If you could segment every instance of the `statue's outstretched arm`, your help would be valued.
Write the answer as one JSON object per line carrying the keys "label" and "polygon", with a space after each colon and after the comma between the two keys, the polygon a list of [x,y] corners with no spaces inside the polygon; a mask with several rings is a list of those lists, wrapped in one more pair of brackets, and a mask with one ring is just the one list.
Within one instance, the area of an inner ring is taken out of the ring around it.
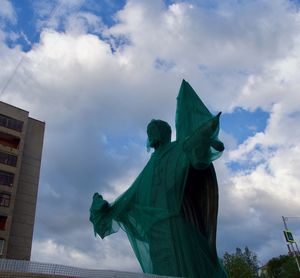
{"label": "statue's outstretched arm", "polygon": [[98,234],[102,239],[106,236],[111,234],[117,232],[118,228],[119,228],[114,221],[110,204],[105,200],[103,198],[101,194],[95,193],[93,197],[93,201],[90,210],[90,221],[93,223],[95,235]]}
{"label": "statue's outstretched arm", "polygon": [[219,125],[219,119],[221,112],[217,116],[213,117],[201,125],[194,131],[192,135],[186,138],[183,143],[183,150],[187,155],[193,167],[197,169],[203,169],[209,166],[210,163],[221,155],[224,149],[223,143],[218,139]]}

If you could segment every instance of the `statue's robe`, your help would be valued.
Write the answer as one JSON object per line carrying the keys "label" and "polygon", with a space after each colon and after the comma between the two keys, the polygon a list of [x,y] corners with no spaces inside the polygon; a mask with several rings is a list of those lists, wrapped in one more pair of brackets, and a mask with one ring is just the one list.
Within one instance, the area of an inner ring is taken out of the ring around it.
{"label": "statue's robe", "polygon": [[[109,204],[99,195],[95,195],[93,204],[91,208],[91,220],[94,225],[95,232],[103,238],[111,233],[116,232],[119,226],[123,228],[127,234],[134,251],[144,272],[163,275],[183,277],[226,277],[219,263],[216,251],[216,229],[218,202],[218,187],[213,165],[205,159],[210,148],[203,150],[202,130],[181,143],[177,142],[168,143],[156,150],[143,170],[128,190],[113,203]],[[200,145],[194,144],[195,139]]]}
{"label": "statue's robe", "polygon": [[218,185],[212,161],[220,156],[224,148],[223,144],[218,140],[219,122],[219,115],[212,116],[188,83],[183,81],[178,98],[176,121],[177,135],[177,141],[164,144],[156,149],[145,167],[127,191],[111,204],[102,199],[102,195],[95,193],[90,211],[90,219],[94,226],[94,231],[103,238],[108,235],[117,231],[120,226],[126,233],[137,258],[144,272],[161,275],[194,278],[227,277],[218,259],[216,249],[216,236],[218,201]]}

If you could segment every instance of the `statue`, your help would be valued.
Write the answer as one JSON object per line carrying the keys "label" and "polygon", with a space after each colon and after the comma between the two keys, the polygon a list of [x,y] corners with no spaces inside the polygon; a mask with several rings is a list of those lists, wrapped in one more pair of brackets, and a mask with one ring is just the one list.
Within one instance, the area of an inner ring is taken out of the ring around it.
{"label": "statue", "polygon": [[93,201],[90,211],[90,220],[93,224],[95,233],[103,238],[117,231],[119,226],[126,232],[136,256],[144,272],[159,275],[196,278],[203,277],[227,277],[218,259],[216,248],[216,234],[218,203],[218,185],[212,161],[219,157],[224,149],[223,143],[218,139],[220,113],[215,116],[211,114],[189,84],[183,79],[177,100],[176,123],[176,141],[171,142],[171,129],[168,123],[161,120],[152,120],[147,127],[148,140],[147,145],[154,150],[148,163],[127,191],[110,204],[96,192],[93,197]]}

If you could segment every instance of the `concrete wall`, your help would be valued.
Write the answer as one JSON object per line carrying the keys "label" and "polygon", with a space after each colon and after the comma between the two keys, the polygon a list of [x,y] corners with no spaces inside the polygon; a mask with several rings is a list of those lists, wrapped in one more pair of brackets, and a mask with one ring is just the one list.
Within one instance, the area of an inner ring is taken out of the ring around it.
{"label": "concrete wall", "polygon": [[[5,258],[25,260],[30,260],[32,239],[34,225],[37,195],[42,152],[45,123],[39,121],[28,117],[29,112],[2,102],[0,100],[0,114],[23,122],[23,126],[22,130],[15,130],[10,127],[0,125],[0,152],[17,156],[17,165],[14,167],[0,163],[0,170],[14,174],[14,181],[12,186],[0,185],[0,192],[11,195],[9,207],[0,206],[0,214],[7,218],[5,230],[0,230],[0,238],[5,241],[4,248],[0,254],[0,258]],[[19,145],[6,145],[7,136],[15,138],[19,141]]]}
{"label": "concrete wall", "polygon": [[23,128],[21,132],[6,127],[0,126],[1,136],[5,136],[5,134],[12,136],[16,138],[19,138],[20,142],[18,148],[13,148],[5,146],[2,144],[0,144],[0,151],[16,155],[18,159],[16,167],[10,167],[4,164],[0,164],[0,169],[14,174],[14,182],[12,187],[0,185],[0,191],[2,192],[9,193],[11,196],[10,203],[9,207],[0,207],[0,214],[8,216],[5,230],[0,230],[0,237],[5,240],[4,248],[1,257],[6,257],[8,248],[8,243],[10,239],[10,233],[11,227],[14,211],[14,207],[19,178],[25,139],[25,133],[27,128],[28,114],[30,114],[26,111],[2,102],[0,102],[0,114],[23,122]]}
{"label": "concrete wall", "polygon": [[30,260],[32,240],[36,207],[36,203],[41,162],[41,161],[45,123],[29,118],[28,121],[23,150],[22,160],[15,200],[14,209],[10,233],[6,258],[24,260]]}

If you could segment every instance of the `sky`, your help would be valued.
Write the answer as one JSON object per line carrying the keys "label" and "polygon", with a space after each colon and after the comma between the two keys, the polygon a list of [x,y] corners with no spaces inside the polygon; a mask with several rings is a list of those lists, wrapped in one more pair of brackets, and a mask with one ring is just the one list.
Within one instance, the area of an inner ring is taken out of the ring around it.
{"label": "sky", "polygon": [[[300,17],[298,1],[278,0],[245,1],[241,0],[208,1],[132,0],[125,1],[67,0],[0,0],[0,100],[29,111],[31,117],[44,121],[46,126],[31,260],[90,268],[141,271],[132,251],[125,234],[121,231],[102,240],[94,235],[89,218],[89,210],[94,192],[100,192],[107,200],[112,201],[128,188],[145,165],[151,154],[146,151],[146,127],[151,118],[167,120],[174,130],[176,99],[182,78],[189,82],[213,114],[222,111],[220,137],[226,148],[221,158],[214,162],[219,184],[219,206],[217,246],[219,256],[246,246],[257,254],[261,265],[273,257],[288,252],[284,241],[282,216],[300,217],[300,82]],[[289,218],[287,222],[296,239],[300,239],[300,218]]]}

